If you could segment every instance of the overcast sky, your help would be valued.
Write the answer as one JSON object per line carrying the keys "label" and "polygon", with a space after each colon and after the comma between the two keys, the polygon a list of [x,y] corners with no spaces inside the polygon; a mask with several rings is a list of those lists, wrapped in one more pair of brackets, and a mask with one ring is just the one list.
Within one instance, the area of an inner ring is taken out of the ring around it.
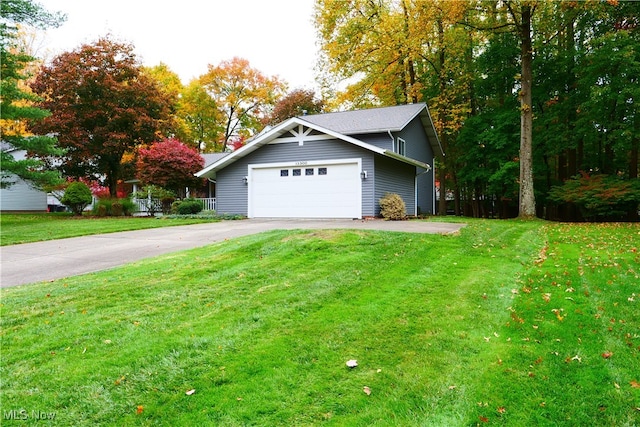
{"label": "overcast sky", "polygon": [[314,70],[317,49],[312,19],[313,0],[105,0],[34,0],[50,11],[59,11],[67,14],[67,20],[57,29],[49,29],[45,34],[42,49],[49,58],[63,52],[72,50],[85,43],[92,43],[100,37],[109,34],[115,39],[132,43],[139,58],[144,65],[153,66],[163,62],[186,83],[207,72],[207,64],[217,65],[236,56],[247,59],[252,67],[269,76],[278,76],[289,84],[289,89],[300,88],[315,89]]}

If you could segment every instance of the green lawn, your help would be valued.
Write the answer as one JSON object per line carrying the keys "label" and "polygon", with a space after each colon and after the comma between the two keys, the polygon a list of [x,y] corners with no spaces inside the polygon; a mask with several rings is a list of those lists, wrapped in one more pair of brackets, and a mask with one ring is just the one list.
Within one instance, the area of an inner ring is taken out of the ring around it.
{"label": "green lawn", "polygon": [[75,217],[67,213],[48,213],[44,214],[0,214],[0,245],[9,245],[39,241],[106,233],[180,225],[185,225],[213,221],[213,219],[174,219],[143,217],[93,217],[87,216]]}
{"label": "green lawn", "polygon": [[[640,226],[636,224],[568,225],[538,222],[472,220],[459,234],[443,236],[366,231],[269,232],[139,262],[115,270],[2,291],[1,342],[2,411],[5,425],[22,424],[5,420],[8,410],[27,415],[34,426],[33,414],[55,414],[55,425],[278,426],[313,425],[358,426],[473,426],[477,425],[640,426]],[[344,362],[355,358],[359,366],[349,369]]]}

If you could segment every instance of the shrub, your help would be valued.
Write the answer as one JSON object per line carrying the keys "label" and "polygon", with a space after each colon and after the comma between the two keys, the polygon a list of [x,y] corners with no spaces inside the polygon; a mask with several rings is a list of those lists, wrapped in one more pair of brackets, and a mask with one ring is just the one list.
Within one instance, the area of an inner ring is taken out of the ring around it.
{"label": "shrub", "polygon": [[82,215],[83,210],[92,202],[92,194],[90,188],[85,183],[79,182],[72,182],[66,189],[64,195],[61,200],[63,204],[70,208],[74,215]]}
{"label": "shrub", "polygon": [[204,207],[202,202],[194,199],[186,199],[176,204],[174,204],[176,211],[179,215],[183,215],[196,214],[202,211]]}
{"label": "shrub", "polygon": [[137,210],[137,206],[136,205],[130,198],[126,197],[122,198],[119,198],[118,201],[122,206],[124,216],[130,216]]}
{"label": "shrub", "polygon": [[568,180],[561,186],[552,187],[549,196],[552,201],[563,203],[572,203],[578,207],[583,217],[588,221],[609,220],[616,220],[623,219],[630,212],[637,210],[640,203],[640,179],[629,180],[603,174],[596,174],[590,175],[584,171],[580,174]]}
{"label": "shrub", "polygon": [[94,208],[94,214],[95,214],[100,217],[104,217],[107,216],[108,212],[107,207],[103,204],[99,204],[95,207]]}
{"label": "shrub", "polygon": [[381,208],[381,213],[382,217],[388,220],[402,220],[406,218],[406,206],[402,198],[398,194],[394,193],[388,193],[378,201]]}
{"label": "shrub", "polygon": [[127,198],[103,198],[98,200],[94,206],[93,213],[99,216],[120,216],[124,215],[128,216],[132,215],[136,208],[135,202]]}
{"label": "shrub", "polygon": [[114,201],[114,203],[112,203],[112,207],[111,214],[113,216],[122,216],[124,212],[123,205],[118,201]]}
{"label": "shrub", "polygon": [[106,216],[110,216],[111,214],[113,200],[109,198],[99,198],[94,205],[93,210],[93,214],[103,217]]}

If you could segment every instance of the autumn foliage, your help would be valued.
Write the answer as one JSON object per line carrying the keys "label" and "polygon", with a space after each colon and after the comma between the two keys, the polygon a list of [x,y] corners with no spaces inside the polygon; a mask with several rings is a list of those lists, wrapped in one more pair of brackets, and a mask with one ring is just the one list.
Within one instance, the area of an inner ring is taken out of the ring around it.
{"label": "autumn foliage", "polygon": [[86,44],[71,52],[64,53],[55,58],[52,63],[41,70],[31,88],[44,99],[39,105],[53,113],[36,126],[35,130],[43,134],[56,133],[61,147],[67,150],[61,160],[61,169],[66,176],[103,180],[112,197],[116,196],[118,180],[125,178],[122,167],[123,156],[140,144],[153,142],[170,116],[169,101],[153,80],[142,73],[131,45],[103,38],[92,44]]}
{"label": "autumn foliage", "polygon": [[171,138],[160,142],[156,142],[148,148],[142,148],[138,149],[137,177],[143,184],[151,184],[178,192],[185,187],[198,185],[201,179],[194,177],[195,173],[204,167],[204,158],[194,149],[189,147],[177,139]]}

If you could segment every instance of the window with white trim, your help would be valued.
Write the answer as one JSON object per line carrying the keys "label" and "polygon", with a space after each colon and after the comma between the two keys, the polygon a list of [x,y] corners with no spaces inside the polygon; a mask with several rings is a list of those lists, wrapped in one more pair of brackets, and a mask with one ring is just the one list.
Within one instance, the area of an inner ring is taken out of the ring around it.
{"label": "window with white trim", "polygon": [[397,153],[404,156],[406,155],[406,144],[404,139],[400,138],[398,138],[397,141]]}

